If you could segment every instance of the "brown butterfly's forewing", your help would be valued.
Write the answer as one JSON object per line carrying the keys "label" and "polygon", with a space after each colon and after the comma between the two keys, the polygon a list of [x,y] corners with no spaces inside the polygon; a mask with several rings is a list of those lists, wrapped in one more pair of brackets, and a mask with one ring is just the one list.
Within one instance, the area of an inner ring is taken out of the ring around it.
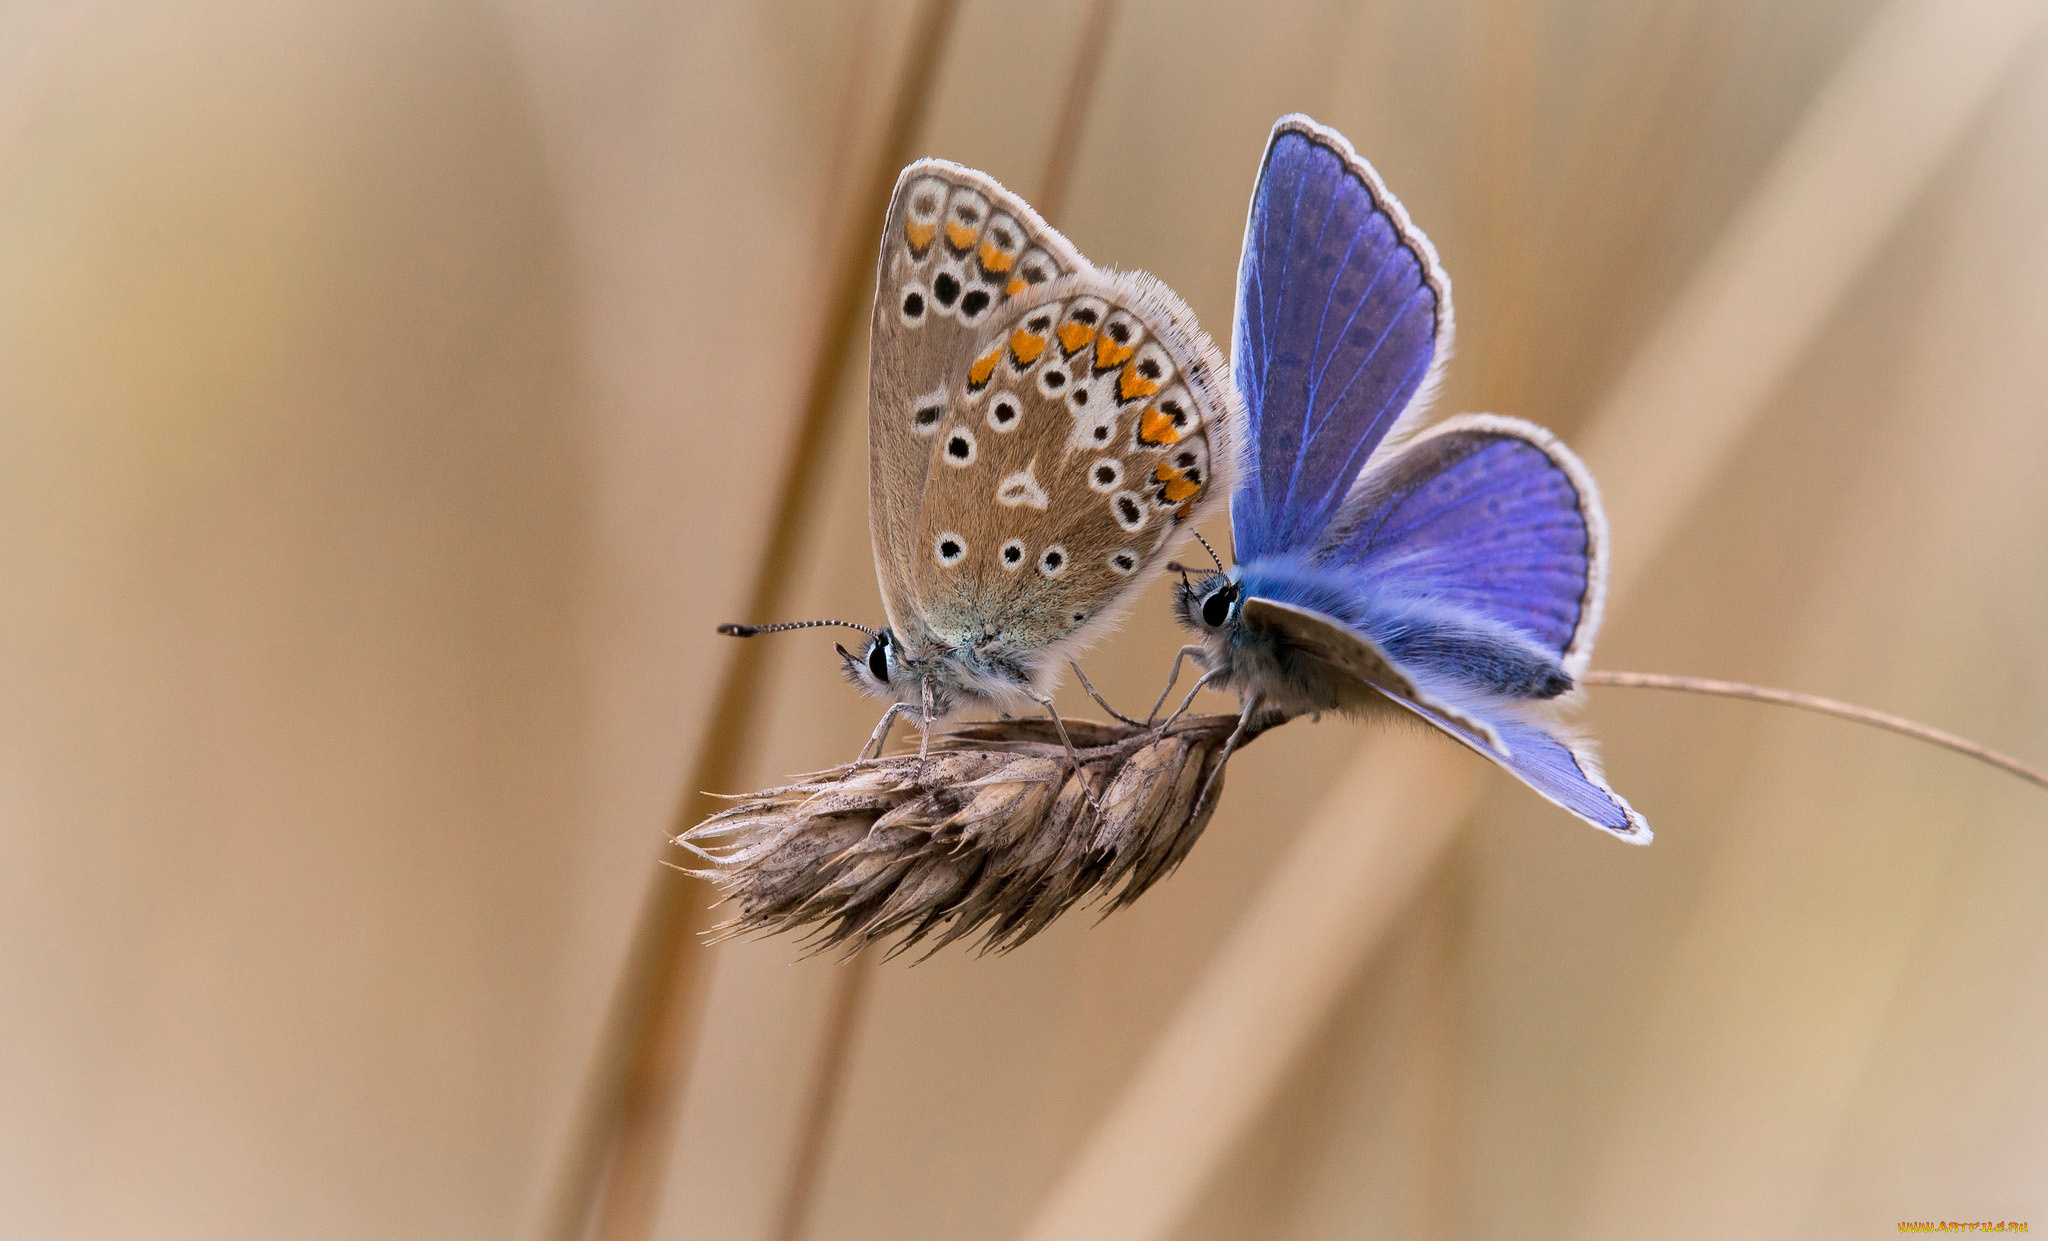
{"label": "brown butterfly's forewing", "polygon": [[912,597],[918,512],[936,435],[950,394],[966,370],[988,325],[1003,314],[1016,296],[1059,277],[1091,268],[1071,244],[1044,222],[1028,204],[982,173],[942,160],[920,160],[901,173],[884,226],[871,328],[869,436],[871,532],[878,573],[891,623],[899,635],[914,642],[923,624]]}

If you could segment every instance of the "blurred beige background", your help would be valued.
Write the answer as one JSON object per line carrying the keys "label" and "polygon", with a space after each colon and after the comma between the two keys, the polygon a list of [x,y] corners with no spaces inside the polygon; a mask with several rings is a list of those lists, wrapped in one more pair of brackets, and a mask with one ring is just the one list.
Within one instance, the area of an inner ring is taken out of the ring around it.
{"label": "blurred beige background", "polygon": [[[0,0],[0,1235],[43,1238],[541,1238],[614,991],[730,647],[712,633],[752,591],[845,231],[921,10],[907,0],[761,5]],[[1299,109],[1344,129],[1435,240],[1456,285],[1460,351],[1442,409],[1498,409],[1586,435],[1618,505],[1616,543],[1644,559],[1612,606],[1596,665],[1744,678],[1856,699],[2048,761],[2048,56],[2037,3],[1840,0],[1328,0],[1318,3],[1115,6],[1059,225],[1097,262],[1154,271],[1226,334],[1245,201],[1271,120]],[[1300,1047],[1149,1235],[1177,1238],[1869,1237],[1909,1220],[2048,1220],[2048,805],[2037,790],[1907,741],[1755,705],[1599,691],[1584,716],[1658,841],[1628,850],[1454,754],[1443,762],[1482,793],[1290,1028]],[[1013,955],[878,966],[856,1010],[800,1235],[897,1241],[1020,1237],[1101,1150],[1100,1128],[1308,822],[1343,829],[1342,780],[1390,742],[1332,720],[1286,728],[1243,754],[1214,825],[1178,875],[1107,923],[1073,916]],[[782,1226],[842,967],[770,940],[694,951],[707,990],[646,1236],[770,1241]],[[1780,366],[1701,346],[1711,372],[1761,376],[1725,446],[1698,457],[1701,494],[1659,484],[1596,413],[1629,410],[1651,448],[1674,433],[1625,400],[1740,248],[1790,141],[1816,132],[1866,159],[1813,162],[1824,224],[1896,193],[1867,244],[1809,226],[1739,317]],[[1036,192],[1090,4],[965,2],[914,144]],[[865,530],[862,358],[856,352],[802,555],[786,565],[801,614],[880,618]],[[828,635],[777,645],[747,783],[844,759],[876,716],[838,677]],[[1087,665],[1112,702],[1149,703],[1176,642],[1161,590]],[[1928,73],[1842,75],[1887,21],[1930,30]],[[1956,116],[1930,138],[1884,117]]]}

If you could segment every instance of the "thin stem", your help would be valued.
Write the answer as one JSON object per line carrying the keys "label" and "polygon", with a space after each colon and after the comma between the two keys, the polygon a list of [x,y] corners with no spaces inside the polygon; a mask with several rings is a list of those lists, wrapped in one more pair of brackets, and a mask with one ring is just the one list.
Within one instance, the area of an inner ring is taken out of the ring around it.
{"label": "thin stem", "polygon": [[[704,882],[658,866],[612,999],[549,1203],[543,1235],[551,1241],[644,1241],[654,1227],[670,1138],[699,1023],[706,970],[697,937],[713,894]],[[780,483],[774,514],[744,616],[785,615],[797,575],[787,571],[813,521],[846,365],[871,298],[874,227],[885,215],[898,171],[909,160],[926,113],[960,0],[922,0],[914,15],[902,73],[873,164],[856,196],[843,199],[846,231],[821,319],[790,460]],[[729,658],[708,717],[712,722],[683,789],[718,789],[737,785],[747,746],[761,724],[767,674],[765,644],[744,643]],[[716,800],[692,792],[678,805],[677,833],[716,810]]]}
{"label": "thin stem", "polygon": [[829,1138],[841,1103],[853,1042],[874,967],[871,953],[857,951],[851,960],[843,962],[833,980],[832,994],[820,1048],[795,1139],[789,1190],[782,1203],[772,1237],[777,1241],[802,1241],[810,1223]]}
{"label": "thin stem", "polygon": [[1086,17],[1051,138],[1048,165],[1034,205],[1044,218],[1060,227],[1080,137],[1099,77],[1102,57],[1107,44],[1116,6],[1115,0],[1094,0]]}
{"label": "thin stem", "polygon": [[1876,727],[1946,748],[2001,769],[2047,790],[2048,775],[2015,759],[1957,735],[1884,712],[1805,693],[1715,679],[1660,674],[1590,670],[1578,679],[1585,684],[1611,687],[1664,689],[1787,705]]}
{"label": "thin stem", "polygon": [[[778,1241],[799,1241],[808,1231],[826,1151],[830,1121],[840,1105],[870,974],[874,968],[863,953],[837,981],[833,1009],[820,1052],[819,1069],[805,1097],[805,1117],[775,1235]],[[1115,11],[1115,0],[1095,0],[1088,13],[1051,140],[1050,163],[1036,205],[1048,220],[1058,222],[1063,213],[1078,140],[1101,70],[1102,52]],[[1099,806],[1082,770],[1082,763],[1049,700],[1045,703],[1091,805]],[[943,32],[930,38],[923,49],[928,64],[915,92],[920,108],[944,39]],[[937,11],[940,31],[951,22],[958,0],[927,0],[927,8]],[[919,771],[930,743],[932,705],[927,684]],[[1116,715],[1081,674],[1082,683],[1099,703]],[[904,162],[901,150],[896,151],[896,164]],[[911,127],[905,126],[901,136],[907,139]]]}

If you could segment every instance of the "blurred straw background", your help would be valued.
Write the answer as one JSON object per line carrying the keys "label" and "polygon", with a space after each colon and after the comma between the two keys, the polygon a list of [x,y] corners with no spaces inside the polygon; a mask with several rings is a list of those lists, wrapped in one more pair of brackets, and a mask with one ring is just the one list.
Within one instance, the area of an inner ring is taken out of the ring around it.
{"label": "blurred straw background", "polygon": [[[733,792],[845,759],[875,720],[815,634],[740,645],[712,634],[719,620],[881,615],[867,548],[861,303],[877,177],[926,152],[980,166],[1039,203],[1096,262],[1155,271],[1225,334],[1246,197],[1271,120],[1301,109],[1346,131],[1435,240],[1456,285],[1461,347],[1442,406],[1527,415],[1586,450],[1611,500],[1621,579],[1595,665],[1744,678],[1854,699],[2048,761],[2048,5],[2036,0],[1401,0],[1241,5],[910,0],[741,5],[0,0],[0,1236],[67,1238],[955,1239],[1867,1237],[1921,1219],[2048,1221],[2048,809],[2036,789],[1901,739],[1754,705],[1597,690],[1584,717],[1658,842],[1625,850],[1444,745],[1330,721],[1289,726],[1241,756],[1218,816],[1179,874],[1111,920],[1072,916],[1008,957],[838,965],[778,940],[699,946],[706,889],[656,866],[707,784]],[[1086,665],[1112,702],[1148,704],[1177,643],[1161,590]]]}

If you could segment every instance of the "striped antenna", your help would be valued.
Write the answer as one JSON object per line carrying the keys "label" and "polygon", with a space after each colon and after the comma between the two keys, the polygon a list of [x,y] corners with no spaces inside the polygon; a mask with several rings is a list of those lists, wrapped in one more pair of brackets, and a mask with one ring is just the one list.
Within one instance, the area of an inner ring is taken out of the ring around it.
{"label": "striped antenna", "polygon": [[878,636],[876,630],[856,623],[841,620],[821,619],[757,626],[730,623],[718,625],[717,632],[727,636],[748,637],[777,632],[815,627],[838,626],[859,630],[872,638]]}

